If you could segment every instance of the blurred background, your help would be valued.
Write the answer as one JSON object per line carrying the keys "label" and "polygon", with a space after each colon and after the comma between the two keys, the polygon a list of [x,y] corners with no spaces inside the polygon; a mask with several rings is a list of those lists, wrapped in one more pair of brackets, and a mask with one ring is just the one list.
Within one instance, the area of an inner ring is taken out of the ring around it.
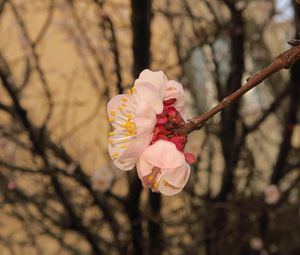
{"label": "blurred background", "polygon": [[219,255],[300,255],[300,121],[300,62],[296,62],[291,69],[275,74],[230,107],[210,120],[202,129],[191,134],[187,146],[197,157],[188,185],[178,196],[163,197],[142,188],[135,172],[125,173],[113,167],[108,157],[106,145],[109,126],[106,115],[106,104],[111,97],[130,87],[143,69],[163,70],[170,79],[179,80],[185,88],[187,105],[190,116],[204,112],[245,83],[248,77],[270,63],[275,56],[289,48],[287,42],[296,37],[300,29],[300,4],[295,0],[103,0],[0,0],[0,255],[134,254],[139,255],[180,254]]}

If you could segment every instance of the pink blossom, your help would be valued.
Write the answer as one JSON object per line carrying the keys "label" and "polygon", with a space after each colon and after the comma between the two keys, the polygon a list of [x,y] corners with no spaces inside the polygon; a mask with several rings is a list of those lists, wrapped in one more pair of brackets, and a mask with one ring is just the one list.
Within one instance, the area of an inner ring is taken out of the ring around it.
{"label": "pink blossom", "polygon": [[113,168],[109,165],[104,165],[104,166],[97,168],[93,173],[91,177],[91,180],[92,188],[97,191],[104,192],[110,189],[111,186],[114,178],[114,173]]}
{"label": "pink blossom", "polygon": [[187,139],[185,135],[176,134],[174,131],[185,123],[185,108],[184,91],[181,84],[172,80],[168,80],[162,71],[153,72],[149,70],[144,70],[134,84],[133,88],[129,90],[127,94],[117,95],[110,100],[107,107],[109,119],[114,129],[109,135],[108,146],[109,153],[115,165],[122,170],[130,170],[137,165],[137,173],[144,186],[150,188],[154,191],[167,195],[174,195],[181,191],[187,182],[190,174],[190,168],[189,163],[195,162],[195,157],[190,153],[183,152]]}
{"label": "pink blossom", "polygon": [[277,203],[280,198],[280,193],[278,187],[275,185],[270,185],[265,189],[264,194],[264,199],[266,204],[272,205]]}
{"label": "pink blossom", "polygon": [[17,186],[15,182],[11,181],[10,181],[7,186],[9,190],[13,190],[16,189]]}
{"label": "pink blossom", "polygon": [[261,238],[257,237],[252,237],[254,238],[251,238],[249,242],[250,246],[253,250],[257,250],[258,251],[262,249],[263,247],[263,240],[262,242]]}

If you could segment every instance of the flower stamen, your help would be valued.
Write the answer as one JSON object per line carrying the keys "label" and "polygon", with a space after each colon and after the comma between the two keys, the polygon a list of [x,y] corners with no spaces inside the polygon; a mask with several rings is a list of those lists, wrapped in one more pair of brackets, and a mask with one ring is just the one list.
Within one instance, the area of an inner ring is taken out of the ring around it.
{"label": "flower stamen", "polygon": [[154,177],[153,175],[149,175],[148,178],[149,181],[151,181],[155,178]]}
{"label": "flower stamen", "polygon": [[110,156],[114,157],[118,157],[119,155],[119,153],[117,152],[114,153]]}
{"label": "flower stamen", "polygon": [[114,139],[112,139],[112,144],[114,145],[118,144],[123,143],[123,144],[128,142],[134,137],[132,136],[124,136],[126,137],[121,137]]}

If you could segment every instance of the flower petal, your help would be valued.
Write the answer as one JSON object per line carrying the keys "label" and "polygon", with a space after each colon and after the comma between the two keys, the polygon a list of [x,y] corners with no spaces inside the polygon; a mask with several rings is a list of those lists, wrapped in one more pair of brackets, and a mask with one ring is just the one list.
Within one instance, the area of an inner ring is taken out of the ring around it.
{"label": "flower petal", "polygon": [[183,87],[181,84],[173,80],[169,80],[166,85],[167,88],[164,96],[164,100],[167,100],[175,97],[176,101],[173,106],[182,114],[185,108],[185,95]]}
{"label": "flower petal", "polygon": [[164,195],[168,196],[172,196],[178,194],[181,190],[182,192],[183,186],[182,188],[178,188],[170,185],[166,183],[162,180],[158,185],[157,190],[158,188],[158,191]]}
{"label": "flower petal", "polygon": [[156,181],[157,176],[160,174],[160,169],[150,164],[146,161],[144,159],[140,159],[137,163],[137,172],[140,179],[144,187],[149,188],[153,186]]}
{"label": "flower petal", "polygon": [[185,163],[183,165],[177,168],[171,169],[161,169],[162,175],[162,179],[172,186],[177,187],[175,188],[180,188],[184,187],[187,182],[190,175],[190,168],[189,164]]}
{"label": "flower petal", "polygon": [[115,144],[116,145],[109,144],[108,147],[109,154],[114,164],[119,168],[126,171],[130,170],[134,167],[138,160],[140,156],[148,145],[149,145],[152,135],[152,134],[147,135],[133,137],[126,145],[127,146],[121,146],[125,144],[119,144],[121,145]]}
{"label": "flower petal", "polygon": [[120,155],[122,155],[124,153],[125,149],[120,148],[115,145],[108,144],[108,151],[111,158],[113,162],[119,169],[127,171],[132,169],[135,165],[135,158],[128,158],[125,160],[120,160]]}
{"label": "flower petal", "polygon": [[153,167],[154,166],[141,157],[138,161],[137,164],[137,173],[140,179],[142,180],[142,178],[150,174],[151,174]]}
{"label": "flower petal", "polygon": [[161,96],[165,95],[167,78],[165,75],[162,71],[152,71],[148,69],[144,69],[146,70],[142,71],[138,79],[135,81],[135,85],[138,86],[144,82],[152,84],[154,86]]}
{"label": "flower petal", "polygon": [[163,140],[158,140],[158,141],[148,147],[143,153],[141,157],[142,157],[151,164],[157,167],[162,168],[176,168],[184,164],[185,163],[185,159],[184,154],[178,151],[175,145],[171,142]]}
{"label": "flower petal", "polygon": [[107,111],[109,119],[109,120],[114,128],[118,127],[120,123],[122,123],[128,119],[126,115],[132,115],[134,110],[137,108],[132,101],[129,95],[123,94],[119,94],[121,95],[117,95],[110,99],[110,100],[107,105]]}
{"label": "flower petal", "polygon": [[149,133],[149,134],[153,132],[154,127],[156,123],[156,114],[155,112],[149,104],[145,102],[141,102],[138,106],[136,110],[135,117],[134,115],[133,119],[137,127],[137,133],[138,135],[142,134]]}
{"label": "flower petal", "polygon": [[162,96],[156,88],[150,83],[144,82],[135,86],[136,92],[133,93],[133,96],[137,99],[138,103],[145,102],[152,106],[156,113],[161,113],[163,109],[163,103]]}
{"label": "flower petal", "polygon": [[161,174],[163,175],[161,179],[161,180],[158,185],[158,191],[167,196],[170,196],[178,194],[183,188],[187,182],[190,174],[190,167],[188,164],[184,164],[184,165],[178,168],[170,170],[162,169],[162,172],[166,172]]}
{"label": "flower petal", "polygon": [[138,136],[133,139],[128,146],[128,147],[120,157],[120,160],[126,160],[126,158],[135,158],[135,163],[136,163],[138,159],[150,143],[152,135],[153,134],[149,134],[149,135]]}

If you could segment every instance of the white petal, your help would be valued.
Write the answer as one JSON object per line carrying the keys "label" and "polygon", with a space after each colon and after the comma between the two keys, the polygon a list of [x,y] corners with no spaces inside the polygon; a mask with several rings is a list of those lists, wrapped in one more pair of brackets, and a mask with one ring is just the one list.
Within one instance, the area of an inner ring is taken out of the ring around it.
{"label": "white petal", "polygon": [[158,191],[164,195],[169,196],[175,195],[179,193],[181,190],[182,192],[183,186],[182,188],[178,188],[170,185],[166,185],[163,181],[163,179],[158,185],[157,190],[158,188]]}
{"label": "white petal", "polygon": [[[110,100],[107,105],[107,110],[108,116],[113,127],[117,127],[120,125],[117,123],[122,123],[127,120],[126,114],[133,114],[136,107],[132,101],[129,95],[125,94],[119,94],[121,95],[117,95],[110,99]],[[123,110],[120,110],[120,106],[121,108]]]}
{"label": "white petal", "polygon": [[177,150],[176,145],[171,142],[166,141],[162,140],[160,140],[151,145],[143,152],[142,157],[147,161],[153,165],[159,168],[176,168],[183,165],[185,163],[185,159],[184,154]]}
{"label": "white petal", "polygon": [[120,160],[133,159],[134,159],[135,165],[138,160],[138,159],[150,143],[152,136],[152,134],[147,135],[139,136],[138,136],[131,141],[128,145],[128,147],[120,156]]}
{"label": "white petal", "polygon": [[108,147],[109,154],[114,164],[119,168],[123,170],[130,170],[134,167],[138,160],[140,156],[149,144],[151,139],[151,134],[147,136],[146,135],[133,137],[133,139],[126,144],[128,146],[125,148],[121,148],[122,144],[114,144],[116,145],[109,144]]}
{"label": "white petal", "polygon": [[165,169],[162,169],[162,175],[163,175],[160,182],[159,181],[158,188],[159,192],[167,196],[170,196],[178,194],[183,188],[187,182],[190,174],[190,167],[189,165],[185,163],[184,165],[176,169],[172,169],[172,171],[168,170],[170,171],[165,171]]}
{"label": "white petal", "polygon": [[161,169],[162,174],[162,178],[169,184],[175,187],[180,188],[184,187],[186,184],[189,178],[190,174],[190,168],[189,164],[185,163],[183,165],[177,168],[173,169]]}
{"label": "white petal", "polygon": [[121,160],[120,161],[120,157],[124,152],[126,150],[119,147],[121,146],[108,144],[108,151],[111,158],[113,162],[118,168],[126,171],[130,170],[135,166],[135,162],[134,158],[129,158]]}
{"label": "white petal", "polygon": [[170,99],[171,98],[175,98],[177,99],[175,103],[174,102],[174,106],[181,114],[184,112],[185,108],[185,95],[183,87],[181,84],[173,80],[169,80],[167,83],[167,88],[166,92],[164,96],[164,100]]}
{"label": "white petal", "polygon": [[133,119],[137,127],[137,133],[138,135],[147,133],[149,134],[153,132],[155,124],[156,124],[156,113],[153,109],[148,103],[144,102],[140,102],[137,106],[136,112],[134,117]]}
{"label": "white petal", "polygon": [[152,71],[148,69],[147,69],[143,71],[142,71],[139,77],[135,82],[135,85],[138,86],[144,82],[152,84],[154,86],[161,96],[165,95],[167,78],[165,75],[162,71]]}
{"label": "white petal", "polygon": [[148,162],[142,157],[141,156],[137,163],[137,172],[140,179],[142,180],[143,177],[148,175],[152,172],[153,166],[153,165]]}
{"label": "white petal", "polygon": [[136,90],[136,91],[133,96],[136,97],[138,102],[145,102],[152,106],[152,107],[156,113],[161,113],[163,109],[163,101],[162,96],[151,83],[144,82],[135,86]]}

